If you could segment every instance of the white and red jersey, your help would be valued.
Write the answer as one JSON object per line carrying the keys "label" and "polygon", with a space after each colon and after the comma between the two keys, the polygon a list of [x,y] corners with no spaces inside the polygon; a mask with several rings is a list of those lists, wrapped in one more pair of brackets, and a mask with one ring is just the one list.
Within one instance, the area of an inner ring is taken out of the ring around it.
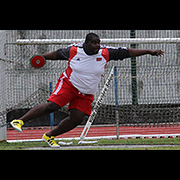
{"label": "white and red jersey", "polygon": [[68,66],[64,73],[64,76],[68,78],[69,80],[73,85],[75,87],[82,93],[85,94],[94,94],[98,89],[98,85],[103,74],[105,70],[107,62],[110,60],[118,60],[118,59],[122,60],[125,58],[129,57],[129,53],[127,48],[118,47],[120,48],[118,48],[101,46],[101,47],[98,53],[94,55],[87,55],[84,50],[83,48],[83,44],[78,43],[80,44],[74,44],[65,49],[61,49],[57,50],[56,55],[57,55],[57,59],[68,60]]}

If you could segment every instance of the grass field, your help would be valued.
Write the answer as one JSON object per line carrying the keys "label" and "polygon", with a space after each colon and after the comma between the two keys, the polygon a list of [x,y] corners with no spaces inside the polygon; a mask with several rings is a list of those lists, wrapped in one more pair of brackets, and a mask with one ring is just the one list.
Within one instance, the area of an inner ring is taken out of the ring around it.
{"label": "grass field", "polygon": [[[94,144],[78,145],[78,141],[73,140],[73,145],[67,146],[60,146],[62,147],[57,149],[60,150],[65,150],[65,147],[66,147],[67,150],[113,150],[180,150],[180,138],[165,138],[161,139],[123,139],[119,140],[113,139],[104,139],[98,140],[98,143]],[[1,143],[0,144],[0,150],[26,150],[29,148],[35,148],[40,147],[43,149],[50,149],[48,145],[44,142],[33,142],[13,143],[3,142]],[[126,147],[129,145],[148,145],[148,147]],[[149,147],[149,145],[168,145],[164,147]],[[126,146],[121,147],[123,146],[122,145],[126,145]],[[121,145],[121,146],[120,147],[117,145]],[[56,149],[51,149],[54,150],[58,150]],[[174,145],[176,146],[171,146]]]}

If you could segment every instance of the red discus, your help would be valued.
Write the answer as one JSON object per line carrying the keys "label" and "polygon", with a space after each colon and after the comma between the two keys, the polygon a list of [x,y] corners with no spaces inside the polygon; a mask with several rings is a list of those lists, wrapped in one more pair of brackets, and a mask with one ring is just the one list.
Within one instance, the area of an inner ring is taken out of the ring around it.
{"label": "red discus", "polygon": [[34,55],[30,60],[30,64],[35,68],[40,68],[44,66],[46,62],[45,58],[41,55]]}

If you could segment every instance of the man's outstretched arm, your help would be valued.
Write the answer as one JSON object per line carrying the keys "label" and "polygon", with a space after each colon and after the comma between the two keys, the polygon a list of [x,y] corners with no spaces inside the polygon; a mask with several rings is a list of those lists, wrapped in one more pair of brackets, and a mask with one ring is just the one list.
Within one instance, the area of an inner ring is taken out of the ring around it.
{"label": "man's outstretched arm", "polygon": [[55,52],[47,53],[43,54],[43,56],[44,56],[46,60],[57,60],[56,51],[53,51]]}
{"label": "man's outstretched arm", "polygon": [[69,55],[70,49],[72,47],[66,47],[68,48],[57,49],[59,50],[48,53],[43,54],[44,57],[48,60],[68,60],[69,59]]}
{"label": "man's outstretched arm", "polygon": [[130,58],[131,57],[135,57],[143,55],[149,54],[153,56],[163,56],[164,55],[164,51],[160,50],[156,50],[142,49],[134,49],[130,48],[128,49],[129,53]]}

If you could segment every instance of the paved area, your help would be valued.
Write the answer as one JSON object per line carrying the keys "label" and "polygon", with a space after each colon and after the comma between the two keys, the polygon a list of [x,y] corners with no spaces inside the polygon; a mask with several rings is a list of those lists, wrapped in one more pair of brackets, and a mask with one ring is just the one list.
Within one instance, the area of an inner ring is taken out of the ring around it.
{"label": "paved area", "polygon": [[93,145],[94,146],[90,145],[92,146],[62,146],[59,148],[42,147],[37,147],[25,148],[23,149],[30,150],[66,150],[70,149],[74,150],[89,149],[89,150],[95,148],[100,148],[104,149],[103,148],[108,150],[110,148],[115,148],[113,149],[120,148],[130,148],[128,149],[135,148],[139,148],[143,147],[141,148],[157,147],[169,147],[167,146],[171,147],[180,146],[180,145],[107,145],[103,146]]}

